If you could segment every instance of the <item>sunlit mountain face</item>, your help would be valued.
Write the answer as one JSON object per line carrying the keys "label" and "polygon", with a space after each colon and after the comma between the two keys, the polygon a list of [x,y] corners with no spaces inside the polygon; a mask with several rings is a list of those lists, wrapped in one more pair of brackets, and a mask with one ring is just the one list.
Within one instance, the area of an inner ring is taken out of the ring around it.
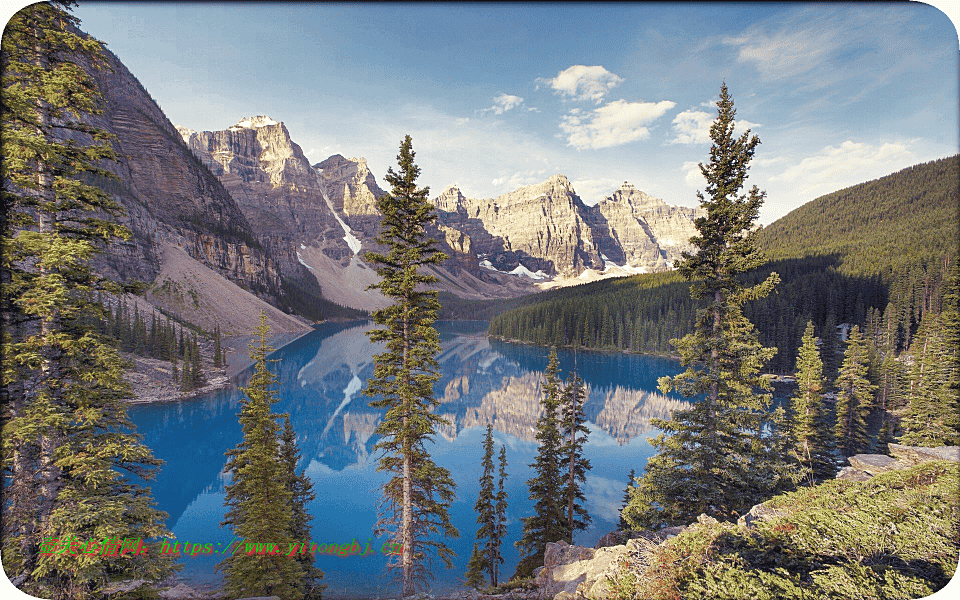
{"label": "sunlit mountain face", "polygon": [[[377,430],[383,415],[363,392],[382,346],[368,341],[372,323],[326,324],[272,354],[271,370],[278,376],[276,413],[289,413],[303,459],[300,467],[310,475],[318,498],[307,507],[313,518],[313,543],[369,543],[379,548],[385,540],[373,536],[380,490],[388,475],[378,471]],[[450,470],[457,484],[457,497],[450,514],[462,536],[448,542],[458,555],[453,570],[436,569],[435,589],[452,588],[465,569],[476,531],[475,503],[479,487],[482,433],[488,423],[493,425],[496,444],[508,448],[509,535],[504,544],[506,562],[503,573],[512,572],[518,558],[512,543],[521,537],[522,518],[533,514],[526,484],[537,449],[534,433],[540,411],[539,398],[549,349],[487,340],[484,323],[440,323],[442,350],[438,358],[442,375],[434,388],[439,405],[436,411],[448,421],[427,447],[438,464]],[[166,463],[151,487],[161,509],[170,514],[167,524],[177,540],[214,545],[215,554],[184,558],[183,578],[197,586],[218,586],[220,575],[213,569],[235,537],[220,525],[224,514],[225,452],[241,442],[241,430],[236,420],[248,371],[237,377],[235,387],[183,402],[131,407],[131,416],[145,440]],[[671,411],[688,406],[683,398],[658,392],[656,378],[681,371],[679,364],[663,357],[559,351],[562,378],[575,372],[586,382],[587,398],[584,408],[591,431],[585,452],[592,465],[586,484],[587,507],[593,519],[590,529],[578,533],[574,542],[593,546],[602,534],[615,529],[630,468],[640,473],[653,450],[647,438],[658,433],[649,420],[669,418]],[[395,585],[385,575],[383,555],[362,557],[317,556],[317,565],[326,572],[327,597],[385,597],[396,593]]]}

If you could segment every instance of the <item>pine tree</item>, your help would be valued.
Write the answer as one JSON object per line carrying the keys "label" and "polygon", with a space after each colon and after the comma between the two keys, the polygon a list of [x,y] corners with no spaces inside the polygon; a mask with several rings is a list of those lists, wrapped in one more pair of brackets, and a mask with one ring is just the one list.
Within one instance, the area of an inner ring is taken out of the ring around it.
{"label": "pine tree", "polygon": [[[296,435],[288,415],[284,413],[280,454],[285,476],[285,485],[291,496],[291,508],[292,512],[291,535],[295,543],[306,544],[311,540],[310,522],[313,518],[306,510],[306,505],[316,499],[312,481],[305,473],[296,474],[301,457],[296,441]],[[303,552],[294,556],[300,564],[304,574],[303,582],[304,600],[319,600],[322,596],[322,590],[327,587],[321,582],[324,577],[323,571],[315,567],[315,554]]]}
{"label": "pine tree", "polygon": [[623,512],[630,501],[630,491],[635,483],[635,471],[632,467],[628,476],[628,484],[624,491],[624,496],[621,508],[618,527],[619,530],[626,530],[630,529],[630,525],[626,521],[623,516]]}
{"label": "pine tree", "polygon": [[680,274],[691,281],[690,297],[709,300],[708,306],[698,311],[694,331],[675,343],[686,371],[674,377],[661,377],[660,388],[665,394],[674,389],[688,397],[705,396],[689,409],[675,412],[670,420],[653,422],[664,432],[653,441],[660,452],[649,460],[624,516],[634,528],[666,523],[685,525],[702,513],[729,519],[744,511],[783,483],[778,474],[783,466],[767,464],[772,457],[763,438],[764,424],[772,417],[767,413],[771,394],[754,391],[770,389],[769,381],[759,375],[760,368],[776,354],[776,348],[763,348],[751,323],[741,312],[744,302],[767,296],[780,279],[775,272],[756,286],[745,288],[736,276],[762,264],[762,255],[756,244],[758,230],[754,225],[765,194],[754,185],[747,194],[740,194],[759,139],[746,133],[734,138],[734,105],[725,85],[721,86],[718,115],[709,132],[713,141],[709,164],[700,166],[709,199],[697,192],[706,216],[694,221],[699,234],[690,240],[698,252],[683,254],[677,265]]}
{"label": "pine tree", "polygon": [[376,265],[380,282],[371,286],[393,301],[391,306],[372,312],[373,321],[386,328],[370,331],[370,340],[386,343],[386,351],[375,357],[375,371],[364,393],[381,397],[369,404],[387,411],[376,431],[380,438],[374,449],[382,452],[378,470],[390,472],[392,477],[384,486],[376,534],[387,534],[403,548],[398,562],[388,566],[399,569],[402,597],[411,595],[433,575],[424,559],[431,548],[449,569],[453,552],[445,542],[431,538],[437,534],[454,538],[460,536],[449,517],[448,509],[453,500],[455,485],[449,471],[437,465],[431,458],[425,446],[445,420],[431,411],[438,403],[434,396],[433,385],[439,378],[437,356],[440,350],[439,335],[434,326],[440,310],[437,291],[421,289],[437,281],[437,276],[420,274],[418,268],[441,263],[447,256],[436,248],[437,241],[426,237],[425,226],[436,219],[434,208],[428,201],[429,189],[415,186],[421,169],[415,164],[411,136],[405,136],[398,155],[399,173],[390,168],[385,179],[393,188],[376,202],[381,215],[381,231],[375,241],[390,249],[386,254],[366,252],[365,259]]}
{"label": "pine tree", "polygon": [[69,13],[70,2],[43,2],[22,9],[7,23],[0,50],[2,89],[0,93],[0,176],[4,206],[2,218],[3,368],[0,386],[3,472],[2,555],[4,570],[20,589],[32,595],[57,599],[101,598],[108,583],[134,579],[159,580],[172,572],[172,560],[141,552],[112,557],[43,552],[52,540],[76,540],[84,550],[108,538],[133,541],[169,535],[163,523],[167,515],[156,509],[149,490],[130,480],[129,472],[149,480],[160,463],[131,431],[124,401],[131,393],[123,378],[126,366],[111,341],[98,334],[96,322],[105,318],[105,308],[95,300],[100,292],[119,293],[120,287],[93,274],[90,264],[105,244],[130,235],[116,220],[123,210],[113,198],[85,181],[112,177],[101,165],[115,157],[108,134],[88,124],[89,116],[99,114],[100,93],[83,67],[105,68],[100,42],[77,33],[78,20]]}
{"label": "pine tree", "polygon": [[223,365],[223,361],[220,328],[217,323],[215,330],[214,337],[214,347],[213,366],[220,369]]}
{"label": "pine tree", "polygon": [[497,525],[495,529],[495,535],[492,546],[495,546],[497,555],[501,559],[492,561],[493,570],[491,582],[494,587],[499,586],[499,562],[503,561],[501,550],[502,542],[507,536],[507,494],[505,488],[505,483],[508,476],[506,471],[507,465],[506,451],[505,446],[501,445],[499,457],[498,480],[498,490],[496,498],[495,515]]}
{"label": "pine tree", "polygon": [[521,539],[514,544],[520,549],[522,556],[517,566],[514,579],[530,576],[535,568],[542,565],[546,543],[568,539],[562,492],[561,455],[562,442],[559,429],[559,416],[562,392],[558,371],[559,363],[556,348],[551,348],[541,393],[542,414],[538,420],[536,436],[539,446],[535,462],[530,466],[536,473],[535,477],[527,481],[530,497],[534,502],[534,516],[523,518],[523,531]]}
{"label": "pine tree", "polygon": [[563,391],[560,422],[561,437],[563,441],[560,452],[564,472],[561,496],[564,502],[564,520],[567,531],[566,543],[573,544],[573,535],[576,530],[585,530],[591,519],[585,507],[586,499],[583,489],[586,481],[586,471],[591,469],[590,461],[583,456],[583,446],[586,442],[589,429],[584,425],[586,417],[583,411],[584,395],[583,381],[574,373],[569,379]]}
{"label": "pine tree", "polygon": [[207,384],[202,370],[202,358],[198,342],[197,334],[194,332],[191,347],[191,365],[194,388],[200,388]]}
{"label": "pine tree", "polygon": [[480,550],[477,542],[474,542],[473,548],[470,557],[465,574],[465,586],[478,590],[482,588],[484,583],[484,579],[483,575],[485,568],[486,561],[481,550]]}
{"label": "pine tree", "polygon": [[831,478],[836,474],[836,464],[833,455],[833,435],[829,428],[822,399],[824,380],[822,372],[822,364],[816,344],[813,323],[808,320],[802,339],[802,343],[796,362],[796,381],[798,386],[791,403],[792,419],[792,432],[795,452],[804,469],[804,474],[811,486],[816,481]]}
{"label": "pine tree", "polygon": [[[289,487],[289,466],[283,462],[281,455],[280,427],[270,406],[279,400],[272,389],[276,379],[269,369],[267,356],[272,349],[266,344],[269,331],[265,314],[261,312],[259,325],[249,347],[255,370],[244,393],[238,418],[243,431],[243,439],[235,449],[228,450],[225,471],[230,474],[231,481],[226,487],[225,503],[227,510],[222,526],[231,525],[235,537],[254,542],[271,542],[288,549],[290,543],[300,543],[306,540],[295,539],[294,494]],[[304,570],[299,560],[284,554],[268,554],[252,557],[242,553],[233,553],[216,566],[224,572],[224,591],[232,597],[265,596],[275,595],[288,600],[300,600],[304,595]]]}
{"label": "pine tree", "polygon": [[909,352],[914,361],[909,376],[909,396],[901,421],[904,431],[900,441],[905,444],[924,446],[957,445],[960,441],[958,426],[960,408],[957,394],[960,377],[957,364],[960,315],[957,305],[958,296],[955,268],[947,282],[942,312],[927,311],[922,318]]}
{"label": "pine tree", "polygon": [[842,363],[835,383],[837,391],[835,435],[838,450],[843,456],[848,457],[867,449],[869,444],[867,433],[866,417],[873,403],[873,394],[877,387],[868,380],[868,360],[866,343],[861,334],[859,326],[854,326],[849,333]]}
{"label": "pine tree", "polygon": [[477,522],[480,526],[477,531],[476,538],[482,553],[479,563],[480,571],[488,573],[490,586],[495,588],[498,584],[499,564],[503,563],[501,548],[505,525],[506,496],[504,485],[506,462],[505,449],[501,446],[499,491],[495,494],[494,485],[494,464],[493,460],[494,448],[492,425],[488,424],[483,443],[484,452],[481,463],[483,473],[480,479],[480,489],[475,508],[477,515]]}

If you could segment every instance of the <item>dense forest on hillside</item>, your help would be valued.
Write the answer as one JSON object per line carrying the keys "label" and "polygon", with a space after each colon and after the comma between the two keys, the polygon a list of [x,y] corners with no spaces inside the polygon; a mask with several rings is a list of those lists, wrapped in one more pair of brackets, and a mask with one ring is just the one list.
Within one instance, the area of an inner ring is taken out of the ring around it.
{"label": "dense forest on hillside", "polygon": [[[812,321],[818,333],[846,322],[878,335],[883,328],[899,352],[908,346],[926,310],[938,311],[943,295],[943,282],[957,253],[957,203],[960,157],[955,156],[912,167],[888,176],[823,196],[795,210],[761,232],[760,242],[770,262],[746,275],[745,284],[761,282],[772,270],[780,274],[781,283],[769,297],[746,304],[744,312],[759,331],[762,343],[780,349],[767,368],[791,373],[806,321]],[[551,291],[531,297],[516,309],[494,317],[488,330],[492,336],[541,344],[671,354],[675,352],[669,341],[690,332],[699,304],[689,298],[689,284],[673,271],[604,281]]]}

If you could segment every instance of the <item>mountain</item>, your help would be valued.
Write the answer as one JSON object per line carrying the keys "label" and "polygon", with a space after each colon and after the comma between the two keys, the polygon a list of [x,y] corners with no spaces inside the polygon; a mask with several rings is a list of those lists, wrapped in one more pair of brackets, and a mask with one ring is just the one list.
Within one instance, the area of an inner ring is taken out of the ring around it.
{"label": "mountain", "polygon": [[670,269],[681,251],[693,249],[687,240],[696,232],[692,222],[700,213],[699,209],[673,207],[636,189],[627,182],[611,196],[592,207],[587,207],[576,193],[570,181],[562,175],[556,175],[542,183],[524,187],[493,199],[480,200],[467,198],[453,185],[433,201],[438,211],[440,223],[467,235],[486,268],[542,280],[557,278],[563,283],[578,283],[608,275],[622,275]]}
{"label": "mountain", "polygon": [[[881,322],[892,332],[898,351],[908,344],[924,312],[942,301],[945,278],[958,253],[958,187],[960,183],[960,155],[910,167],[888,176],[829,194],[803,205],[759,232],[759,243],[769,262],[742,277],[747,285],[763,281],[772,270],[780,274],[781,282],[771,296],[745,304],[744,312],[758,330],[762,344],[779,348],[768,369],[791,373],[805,322],[812,321],[818,333],[844,322],[877,332]],[[689,298],[689,284],[675,272],[661,272],[593,283],[573,289],[552,290],[517,302],[521,306],[492,318],[488,333],[498,337],[541,344],[656,353],[675,353],[671,340],[691,332],[701,302]],[[652,205],[639,199],[630,202],[633,207]]]}
{"label": "mountain", "polygon": [[268,314],[268,321],[278,332],[307,327],[285,317],[275,308],[283,303],[287,272],[258,235],[228,190],[184,144],[178,131],[138,81],[113,53],[104,51],[110,69],[89,69],[103,95],[103,114],[89,117],[92,124],[114,135],[114,147],[121,160],[103,165],[118,178],[91,180],[115,196],[127,212],[122,221],[132,232],[131,240],[112,244],[98,260],[97,266],[104,275],[121,282],[142,281],[149,285],[145,296],[153,304],[211,331],[218,321],[217,307],[223,305],[226,298],[248,293],[247,313],[233,315],[231,321],[239,329],[252,328],[261,309]]}

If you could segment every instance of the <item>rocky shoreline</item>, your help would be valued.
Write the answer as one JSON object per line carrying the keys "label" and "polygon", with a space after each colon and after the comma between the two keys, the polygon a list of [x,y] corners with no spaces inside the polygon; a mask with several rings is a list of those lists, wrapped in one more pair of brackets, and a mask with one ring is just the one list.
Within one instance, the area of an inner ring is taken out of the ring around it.
{"label": "rocky shoreline", "polygon": [[[133,363],[133,369],[127,372],[126,379],[131,384],[132,396],[126,401],[130,404],[142,404],[188,400],[233,385],[236,376],[254,363],[248,356],[248,345],[253,335],[223,337],[221,343],[228,359],[225,367],[213,367],[214,341],[202,337],[198,341],[201,354],[202,370],[207,382],[204,386],[188,392],[182,392],[172,379],[170,361],[150,358],[123,352],[123,357]],[[288,333],[272,336],[268,341],[268,345],[276,349],[283,347],[311,331],[307,330],[300,332]]]}

